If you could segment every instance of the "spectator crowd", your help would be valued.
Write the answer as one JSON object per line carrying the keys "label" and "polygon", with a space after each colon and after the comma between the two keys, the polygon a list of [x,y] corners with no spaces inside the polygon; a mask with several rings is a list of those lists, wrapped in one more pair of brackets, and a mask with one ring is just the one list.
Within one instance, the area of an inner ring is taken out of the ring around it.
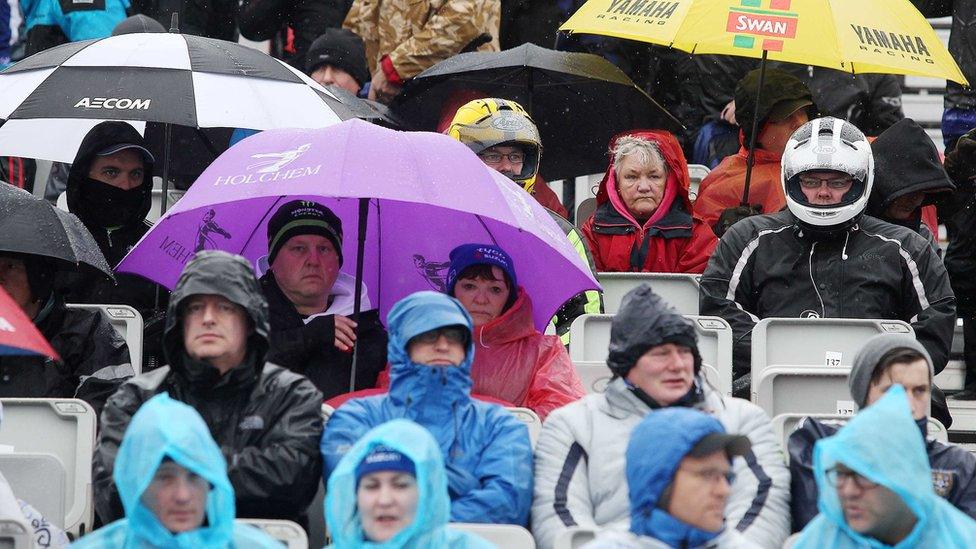
{"label": "spectator crowd", "polygon": [[[381,292],[353,275],[363,260],[348,254],[357,223],[324,197],[283,196],[262,222],[256,261],[220,247],[232,238],[211,209],[199,226],[199,243],[171,288],[116,268],[152,235],[153,192],[165,154],[177,157],[172,183],[193,194],[191,153],[178,133],[172,154],[127,121],[101,120],[85,134],[71,161],[38,176],[38,159],[0,155],[0,217],[29,210],[63,223],[70,246],[87,245],[85,256],[68,261],[50,252],[48,223],[23,218],[22,237],[0,236],[0,289],[56,351],[53,357],[0,351],[0,399],[78,399],[98,421],[90,473],[95,529],[68,533],[60,516],[44,516],[0,467],[0,519],[22,523],[35,547],[278,547],[272,534],[240,519],[287,520],[314,536],[324,524],[333,548],[494,547],[477,523],[525,529],[540,549],[569,548],[582,532],[589,548],[969,547],[976,544],[976,454],[931,432],[952,426],[951,406],[976,397],[976,91],[949,82],[942,125],[944,153],[901,107],[902,82],[896,74],[850,74],[826,68],[684,52],[616,38],[555,32],[583,1],[532,3],[515,0],[392,0],[192,2],[23,0],[0,7],[0,68],[63,44],[124,34],[177,32],[224,40],[253,39],[356,117],[401,130],[418,118],[405,107],[423,72],[466,53],[486,55],[530,42],[568,52],[594,53],[614,64],[681,124],[669,129],[648,123],[623,128],[592,152],[602,160],[589,204],[543,179],[549,160],[585,136],[547,134],[539,105],[468,88],[463,78],[424,116],[437,121],[443,139],[505,185],[571,254],[583,276],[632,272],[637,281],[612,311],[595,285],[548,311],[534,282],[552,277],[508,233],[450,246],[443,264],[416,259],[433,289],[410,293],[380,308]],[[767,318],[893,320],[907,332],[863,337],[845,375],[854,411],[846,416],[805,413],[787,430],[759,404],[754,333]],[[709,365],[696,323],[653,287],[659,274],[693,275],[699,285],[698,312],[730,328],[730,360]],[[925,17],[954,17],[948,47],[964,73],[976,82],[974,0],[911,1]],[[577,321],[611,311],[603,386],[593,387],[568,351],[580,342]],[[99,305],[129,306],[145,321],[137,349],[122,336]],[[961,323],[965,387],[949,395],[935,381],[948,363]],[[223,151],[254,130],[235,127],[220,138]],[[567,112],[585,129],[591,112]],[[403,277],[383,269],[374,279]],[[722,388],[711,371],[732,381]]]}

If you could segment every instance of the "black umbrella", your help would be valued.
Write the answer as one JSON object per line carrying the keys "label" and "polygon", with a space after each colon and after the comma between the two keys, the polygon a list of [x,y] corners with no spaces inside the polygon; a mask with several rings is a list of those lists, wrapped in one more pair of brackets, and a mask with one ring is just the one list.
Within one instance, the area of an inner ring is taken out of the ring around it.
{"label": "black umbrella", "polygon": [[5,252],[36,255],[54,260],[65,270],[92,273],[115,280],[112,271],[91,234],[75,215],[56,208],[46,201],[11,185],[0,183],[0,253]]}
{"label": "black umbrella", "polygon": [[409,81],[392,106],[393,111],[416,129],[436,131],[444,106],[456,102],[456,98],[474,91],[519,102],[529,111],[539,128],[543,146],[541,173],[548,181],[605,171],[607,162],[606,150],[611,138],[618,133],[635,128],[662,128],[674,131],[682,127],[680,122],[631,81],[624,73],[611,63],[596,55],[556,51],[528,44],[500,52],[474,52],[457,55],[433,66]]}
{"label": "black umbrella", "polygon": [[405,125],[395,116],[387,106],[374,101],[363,99],[345,89],[335,85],[328,85],[324,87],[329,91],[339,100],[335,103],[329,101],[330,105],[343,120],[357,118],[392,129],[400,129]]}

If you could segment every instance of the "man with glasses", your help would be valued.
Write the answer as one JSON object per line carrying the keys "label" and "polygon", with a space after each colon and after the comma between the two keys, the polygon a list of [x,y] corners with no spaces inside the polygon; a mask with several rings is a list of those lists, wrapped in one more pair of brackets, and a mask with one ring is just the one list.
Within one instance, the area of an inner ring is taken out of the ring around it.
{"label": "man with glasses", "polygon": [[[854,358],[848,381],[852,400],[861,409],[871,406],[885,395],[893,385],[900,384],[906,391],[914,420],[925,441],[925,448],[932,471],[932,483],[935,493],[969,516],[976,517],[976,456],[958,446],[940,442],[928,436],[929,414],[933,372],[928,354],[913,336],[901,334],[879,334],[869,339]],[[813,454],[815,442],[835,434],[844,423],[840,421],[805,418],[790,436],[787,448],[789,453],[791,478],[791,512],[794,530],[800,530],[816,516],[818,491],[814,476]]]}
{"label": "man with glasses", "polygon": [[910,402],[902,385],[894,384],[879,400],[857,415],[835,435],[817,442],[814,451],[814,466],[819,495],[819,514],[803,531],[793,548],[800,549],[829,547],[839,549],[859,547],[939,548],[971,547],[976,535],[976,521],[937,496],[933,488],[932,475],[924,444],[913,421]]}
{"label": "man with glasses", "polygon": [[462,304],[454,298],[438,292],[425,291],[411,294],[395,304],[388,314],[390,375],[388,394],[348,400],[333,413],[322,436],[320,449],[325,461],[324,475],[326,483],[344,455],[370,429],[393,419],[404,418],[417,423],[431,432],[438,442],[444,457],[451,503],[450,520],[456,522],[511,524],[526,525],[532,498],[532,450],[526,427],[501,406],[475,400],[470,395],[472,384],[471,372],[475,351],[472,335],[473,322]]}
{"label": "man with glasses", "polygon": [[626,452],[626,474],[630,505],[630,527],[627,533],[606,529],[588,549],[611,549],[666,546],[671,547],[752,547],[734,527],[729,528],[725,521],[726,505],[735,477],[731,464],[734,457],[748,455],[752,444],[747,436],[729,434],[716,418],[694,409],[675,407],[648,414],[632,431]]}
{"label": "man with glasses", "polygon": [[[782,181],[788,208],[777,213],[751,217],[736,224],[722,237],[702,277],[700,298],[701,314],[726,318],[734,332],[734,369],[736,394],[748,394],[752,328],[760,319],[770,317],[899,319],[911,323],[917,338],[929,354],[936,374],[945,367],[955,322],[955,300],[943,262],[925,238],[907,228],[890,224],[864,214],[873,183],[875,161],[865,136],[849,122],[827,117],[816,119],[800,127],[788,140],[782,159]],[[937,398],[932,415],[948,426],[951,421],[943,399]]]}

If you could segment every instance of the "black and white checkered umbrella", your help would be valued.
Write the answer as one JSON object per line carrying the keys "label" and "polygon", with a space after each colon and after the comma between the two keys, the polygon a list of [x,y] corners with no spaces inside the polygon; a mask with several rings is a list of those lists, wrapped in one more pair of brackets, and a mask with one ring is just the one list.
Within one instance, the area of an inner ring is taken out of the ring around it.
{"label": "black and white checkered umbrella", "polygon": [[175,33],[137,33],[65,44],[34,55],[0,72],[0,119],[74,118],[136,120],[199,127],[225,127],[263,130],[283,127],[314,128],[328,126],[350,117],[336,97],[300,72],[263,53],[232,42]]}

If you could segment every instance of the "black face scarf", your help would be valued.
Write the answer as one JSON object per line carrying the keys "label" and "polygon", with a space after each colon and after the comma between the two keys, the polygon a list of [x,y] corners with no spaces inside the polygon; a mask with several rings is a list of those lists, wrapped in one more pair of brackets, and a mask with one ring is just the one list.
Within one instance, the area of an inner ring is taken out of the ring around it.
{"label": "black face scarf", "polygon": [[81,181],[80,190],[81,218],[88,224],[98,227],[107,228],[127,225],[134,221],[140,221],[145,199],[144,185],[125,190],[91,178],[86,177]]}

